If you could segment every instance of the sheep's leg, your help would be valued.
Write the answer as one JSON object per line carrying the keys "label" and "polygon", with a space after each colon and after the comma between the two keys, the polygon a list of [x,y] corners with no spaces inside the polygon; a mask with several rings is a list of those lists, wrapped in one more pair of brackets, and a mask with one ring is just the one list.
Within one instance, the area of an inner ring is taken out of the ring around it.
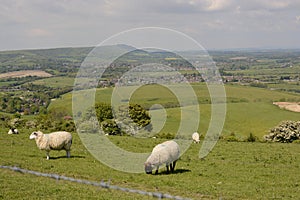
{"label": "sheep's leg", "polygon": [[49,151],[46,151],[47,160],[51,159],[50,158]]}
{"label": "sheep's leg", "polygon": [[159,174],[158,173],[159,166],[158,166],[155,172],[155,174]]}
{"label": "sheep's leg", "polygon": [[174,161],[172,167],[171,165],[171,170],[173,173],[175,168],[176,162],[177,161]]}
{"label": "sheep's leg", "polygon": [[167,164],[166,163],[167,173],[169,173],[169,165]]}
{"label": "sheep's leg", "polygon": [[67,158],[70,158],[70,151],[66,151],[66,154]]}

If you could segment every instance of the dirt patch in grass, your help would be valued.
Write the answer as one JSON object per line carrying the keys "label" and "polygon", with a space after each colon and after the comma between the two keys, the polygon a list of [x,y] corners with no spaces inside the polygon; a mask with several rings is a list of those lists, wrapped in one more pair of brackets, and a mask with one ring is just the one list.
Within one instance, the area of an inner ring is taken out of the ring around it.
{"label": "dirt patch in grass", "polygon": [[17,71],[5,73],[0,74],[0,79],[3,78],[16,78],[30,76],[47,77],[51,77],[52,75],[44,71],[40,70],[20,70],[22,71]]}
{"label": "dirt patch in grass", "polygon": [[273,102],[273,104],[278,106],[279,108],[284,109],[295,112],[300,112],[300,102]]}

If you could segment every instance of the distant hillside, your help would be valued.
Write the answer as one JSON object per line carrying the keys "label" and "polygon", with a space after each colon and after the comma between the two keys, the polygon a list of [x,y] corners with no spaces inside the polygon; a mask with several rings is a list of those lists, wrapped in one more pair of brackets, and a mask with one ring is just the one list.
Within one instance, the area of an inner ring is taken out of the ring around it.
{"label": "distant hillside", "polygon": [[[64,48],[46,49],[26,50],[4,51],[0,52],[0,73],[10,72],[14,71],[23,70],[35,70],[39,69],[46,70],[55,70],[61,72],[66,72],[73,71],[69,68],[79,67],[82,62],[95,47],[80,47],[78,48]],[[97,51],[105,52],[106,55],[113,55],[123,51],[134,50],[135,48],[125,45],[115,45],[113,46],[108,46],[97,48]]]}
{"label": "distant hillside", "polygon": [[12,72],[22,70],[44,70],[53,74],[58,74],[78,71],[76,70],[74,71],[75,66],[80,66],[80,64],[92,48],[88,47],[86,48],[69,48],[51,49],[29,50],[8,51],[0,52],[0,73]]}

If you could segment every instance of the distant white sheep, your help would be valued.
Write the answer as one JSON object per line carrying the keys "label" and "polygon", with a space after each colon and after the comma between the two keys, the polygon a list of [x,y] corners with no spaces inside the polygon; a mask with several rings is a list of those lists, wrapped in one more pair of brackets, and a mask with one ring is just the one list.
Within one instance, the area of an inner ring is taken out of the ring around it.
{"label": "distant white sheep", "polygon": [[54,132],[49,134],[44,134],[40,131],[36,131],[38,132],[34,132],[30,135],[29,139],[35,139],[37,146],[39,149],[44,150],[46,151],[47,159],[48,161],[50,157],[48,153],[52,150],[64,150],[66,151],[66,155],[69,159],[70,155],[70,150],[72,143],[72,137],[71,133],[63,131]]}
{"label": "distant white sheep", "polygon": [[9,129],[8,134],[19,134],[18,130],[15,128],[10,128],[10,131]]}
{"label": "distant white sheep", "polygon": [[196,132],[195,131],[192,135],[193,142],[195,143],[199,143],[200,141],[200,137],[198,133]]}
{"label": "distant white sheep", "polygon": [[153,148],[151,155],[148,158],[144,164],[145,166],[145,171],[147,174],[151,174],[153,169],[156,168],[156,170],[155,174],[159,173],[158,172],[159,166],[166,164],[167,172],[169,172],[169,165],[170,167],[171,172],[173,172],[175,168],[176,162],[179,158],[180,154],[179,146],[176,142],[171,140],[172,141],[167,141],[157,145]]}

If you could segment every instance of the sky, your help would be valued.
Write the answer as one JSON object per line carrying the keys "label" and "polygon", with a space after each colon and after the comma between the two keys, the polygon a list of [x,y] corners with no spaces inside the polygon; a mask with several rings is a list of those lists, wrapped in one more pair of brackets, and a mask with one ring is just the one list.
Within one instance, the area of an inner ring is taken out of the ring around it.
{"label": "sky", "polygon": [[0,0],[0,51],[7,50],[51,48],[68,47],[95,46],[115,34],[130,29],[144,27],[159,27],[171,29],[184,33],[198,42],[206,49],[258,48],[300,48],[300,0],[150,0],[54,0]]}

